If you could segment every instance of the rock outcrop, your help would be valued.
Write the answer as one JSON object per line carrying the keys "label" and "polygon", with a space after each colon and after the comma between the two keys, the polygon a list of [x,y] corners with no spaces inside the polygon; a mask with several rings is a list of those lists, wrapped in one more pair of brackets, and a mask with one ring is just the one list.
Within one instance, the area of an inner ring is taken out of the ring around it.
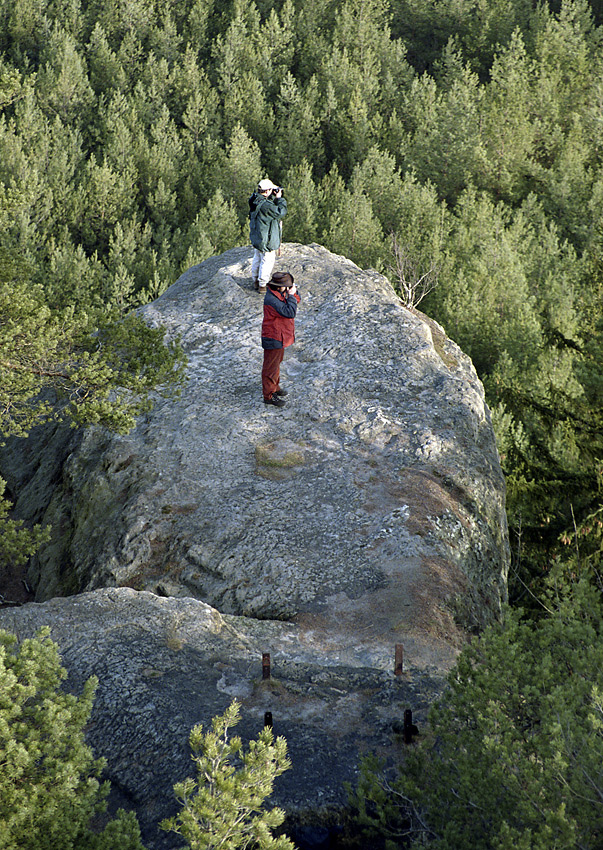
{"label": "rock outcrop", "polygon": [[[95,429],[39,428],[26,440],[14,440],[0,452],[0,468],[24,520],[52,523],[53,537],[28,570],[38,603],[0,612],[0,625],[25,636],[50,623],[75,689],[93,672],[101,679],[90,737],[98,755],[106,755],[117,798],[135,803],[149,848],[171,847],[169,836],[155,834],[158,819],[175,810],[170,787],[191,770],[186,741],[192,725],[222,711],[235,695],[244,702],[243,734],[256,735],[266,710],[273,711],[276,732],[287,736],[295,768],[281,778],[276,799],[292,813],[343,805],[342,777],[353,782],[360,751],[398,746],[395,728],[408,706],[421,720],[467,634],[496,618],[505,599],[508,549],[503,480],[483,389],[469,359],[424,315],[404,309],[386,279],[320,247],[285,244],[278,266],[293,273],[301,293],[296,342],[286,353],[281,382],[290,391],[285,409],[262,404],[260,331],[263,301],[250,285],[251,250],[239,247],[190,269],[159,299],[142,310],[150,323],[166,325],[170,337],[179,336],[189,359],[187,384],[179,400],[160,400],[126,437]],[[262,652],[273,653],[276,680],[267,686],[259,676]],[[404,646],[405,674],[393,676],[395,645]]]}
{"label": "rock outcrop", "polygon": [[[360,756],[372,751],[398,760],[405,750],[401,727],[405,708],[410,708],[421,733],[426,729],[427,708],[442,688],[441,670],[406,666],[402,675],[393,675],[393,655],[389,671],[344,662],[310,641],[292,624],[223,615],[199,600],[167,598],[117,587],[0,611],[0,626],[23,638],[33,636],[42,625],[49,625],[68,672],[67,687],[79,694],[85,681],[93,674],[100,680],[86,738],[97,756],[107,758],[106,778],[112,782],[111,808],[135,809],[147,850],[166,850],[183,846],[178,836],[158,830],[158,823],[178,810],[172,784],[195,774],[187,741],[192,727],[200,722],[208,729],[212,717],[224,711],[234,697],[241,703],[242,721],[235,729],[247,742],[263,728],[266,711],[272,714],[274,734],[286,737],[292,767],[277,780],[271,804],[283,806],[288,814],[286,829],[300,848],[337,846],[320,840],[303,841],[304,834],[325,835],[341,824],[346,801],[344,782],[355,783]],[[270,653],[270,679],[263,679],[263,653]]]}
{"label": "rock outcrop", "polygon": [[286,245],[279,263],[294,274],[302,295],[295,346],[288,350],[282,370],[290,395],[284,410],[263,406],[260,384],[262,353],[259,343],[262,298],[250,286],[250,250],[237,248],[188,270],[163,296],[143,310],[149,322],[165,324],[171,337],[179,336],[189,358],[188,383],[179,401],[161,401],[125,438],[92,428],[78,435],[41,429],[34,440],[11,443],[0,464],[21,515],[53,524],[53,542],[38,556],[30,574],[37,601],[104,586],[128,586],[165,595],[197,597],[226,613],[273,619],[309,618],[328,627],[348,621],[371,633],[429,631],[454,638],[454,620],[465,627],[481,626],[498,613],[505,594],[508,551],[504,505],[504,485],[483,390],[469,359],[430,321],[403,308],[387,280],[317,246]]}

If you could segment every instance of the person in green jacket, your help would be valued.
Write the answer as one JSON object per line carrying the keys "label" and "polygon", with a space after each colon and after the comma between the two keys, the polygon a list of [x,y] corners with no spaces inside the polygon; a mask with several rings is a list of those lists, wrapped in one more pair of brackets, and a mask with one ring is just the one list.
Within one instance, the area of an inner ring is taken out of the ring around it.
{"label": "person in green jacket", "polygon": [[258,187],[249,200],[250,234],[250,240],[254,248],[254,253],[252,263],[252,275],[254,288],[261,293],[265,293],[267,284],[271,277],[276,257],[276,252],[279,248],[281,243],[281,222],[287,211],[287,203],[284,197],[282,188],[277,186],[268,179],[259,180]]}

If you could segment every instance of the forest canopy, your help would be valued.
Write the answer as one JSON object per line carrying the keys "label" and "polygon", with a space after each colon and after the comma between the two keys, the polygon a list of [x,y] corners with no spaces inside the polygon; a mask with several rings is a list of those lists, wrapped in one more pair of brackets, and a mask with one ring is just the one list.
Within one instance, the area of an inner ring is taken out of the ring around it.
{"label": "forest canopy", "polygon": [[396,256],[416,278],[437,271],[437,283],[420,303],[471,356],[486,387],[507,480],[517,597],[557,558],[578,552],[582,562],[601,558],[603,287],[603,59],[599,6],[582,0],[535,2],[527,0],[286,0],[277,4],[270,0],[0,0],[0,249],[29,268],[28,286],[52,314],[69,309],[95,317],[109,310],[122,315],[159,294],[189,266],[247,240],[247,198],[263,175],[283,185],[289,205],[284,241],[318,242],[360,264],[386,272],[397,286]]}

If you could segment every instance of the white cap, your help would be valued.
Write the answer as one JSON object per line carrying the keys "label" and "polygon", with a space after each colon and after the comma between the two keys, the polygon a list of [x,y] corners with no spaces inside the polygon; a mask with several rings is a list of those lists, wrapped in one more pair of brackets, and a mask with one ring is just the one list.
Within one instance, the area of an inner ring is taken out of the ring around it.
{"label": "white cap", "polygon": [[263,179],[258,182],[258,187],[260,191],[273,190],[277,190],[280,188],[274,184],[271,180],[267,179]]}

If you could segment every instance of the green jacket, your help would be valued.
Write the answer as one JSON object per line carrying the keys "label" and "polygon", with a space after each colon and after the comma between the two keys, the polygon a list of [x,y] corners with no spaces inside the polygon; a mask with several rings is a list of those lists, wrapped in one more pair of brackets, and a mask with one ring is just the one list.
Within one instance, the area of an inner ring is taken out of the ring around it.
{"label": "green jacket", "polygon": [[280,220],[286,215],[287,205],[285,198],[273,199],[265,197],[257,191],[249,198],[250,234],[250,241],[255,248],[263,252],[278,250],[281,241]]}

